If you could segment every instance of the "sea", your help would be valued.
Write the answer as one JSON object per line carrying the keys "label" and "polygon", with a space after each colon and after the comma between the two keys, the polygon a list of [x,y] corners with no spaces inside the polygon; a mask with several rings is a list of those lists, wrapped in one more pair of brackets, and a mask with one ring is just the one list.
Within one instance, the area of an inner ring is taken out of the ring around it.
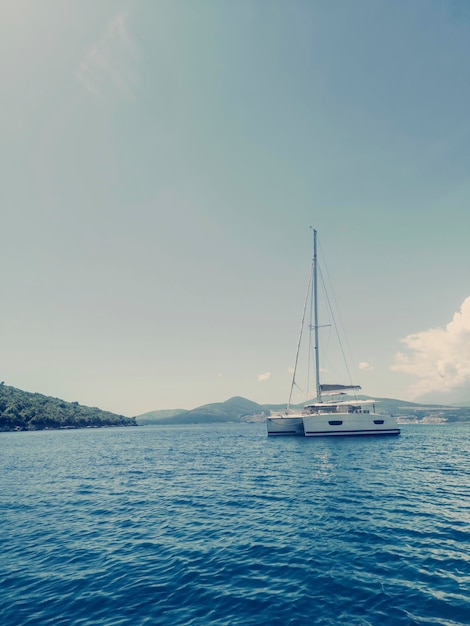
{"label": "sea", "polygon": [[0,625],[134,626],[367,625],[469,626],[470,618],[470,424],[403,425],[400,437],[330,438],[268,438],[264,423],[114,428],[0,433]]}

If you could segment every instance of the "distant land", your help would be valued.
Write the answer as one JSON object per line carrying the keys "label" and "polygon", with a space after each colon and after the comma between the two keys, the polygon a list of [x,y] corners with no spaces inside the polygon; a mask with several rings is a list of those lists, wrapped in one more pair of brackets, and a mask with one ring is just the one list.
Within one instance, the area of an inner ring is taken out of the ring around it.
{"label": "distant land", "polygon": [[[270,413],[282,411],[286,408],[285,404],[260,404],[239,396],[232,397],[224,402],[206,404],[191,410],[175,409],[151,411],[131,418],[105,411],[95,407],[88,407],[75,402],[70,402],[37,393],[28,392],[6,385],[2,382],[0,386],[0,432],[57,429],[97,428],[102,427],[121,426],[211,424],[227,422],[238,423],[263,422]],[[470,406],[427,405],[387,398],[376,398],[378,411],[391,413],[401,422],[431,423],[436,422],[470,422]],[[358,400],[371,399],[366,396],[358,396]],[[301,408],[304,403],[292,406],[292,408]]]}
{"label": "distant land", "polygon": [[84,406],[76,402],[66,402],[60,399],[47,396],[37,393],[31,393],[0,383],[0,431],[19,431],[53,429],[94,428],[112,426],[137,426],[135,418],[131,418],[98,409]]}
{"label": "distant land", "polygon": [[[227,422],[236,422],[245,423],[262,421],[272,412],[282,411],[286,408],[286,404],[260,404],[244,398],[236,396],[221,403],[206,404],[191,410],[170,410],[152,411],[136,416],[137,425],[205,424]],[[403,422],[470,422],[470,407],[466,406],[428,405],[387,398],[376,398],[378,411],[390,413]],[[372,399],[366,396],[358,396],[359,400]],[[292,406],[292,408],[301,408],[305,403]]]}
{"label": "distant land", "polygon": [[237,396],[221,403],[217,403],[207,404],[191,410],[178,410],[174,411],[168,410],[148,412],[136,417],[136,420],[139,425],[152,424],[183,424],[206,423],[235,422],[250,422],[263,420],[270,413],[268,405],[261,405],[247,399]]}

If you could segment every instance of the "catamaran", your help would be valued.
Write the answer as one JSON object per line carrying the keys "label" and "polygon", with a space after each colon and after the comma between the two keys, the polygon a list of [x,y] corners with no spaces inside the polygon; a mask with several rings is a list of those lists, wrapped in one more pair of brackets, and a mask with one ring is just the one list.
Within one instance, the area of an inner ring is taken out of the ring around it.
{"label": "catamaran", "polygon": [[[320,377],[319,330],[318,311],[318,276],[317,231],[313,228],[313,255],[311,273],[305,301],[289,400],[285,413],[272,415],[266,419],[268,436],[283,436],[287,435],[313,437],[328,436],[395,435],[401,434],[393,416],[376,412],[376,400],[359,400],[355,394],[351,400],[351,394],[361,389],[359,385],[347,384],[321,384]],[[290,405],[295,384],[299,352],[309,296],[312,302],[311,311],[310,330],[314,332],[315,382],[316,398],[314,402],[307,403],[300,412],[292,409]]]}

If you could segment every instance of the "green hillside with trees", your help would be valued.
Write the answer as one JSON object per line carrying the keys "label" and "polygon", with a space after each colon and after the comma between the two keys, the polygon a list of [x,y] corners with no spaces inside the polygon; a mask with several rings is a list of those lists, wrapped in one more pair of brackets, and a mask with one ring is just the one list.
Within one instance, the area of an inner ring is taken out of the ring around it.
{"label": "green hillside with trees", "polygon": [[97,427],[112,426],[137,426],[135,418],[129,418],[96,408],[92,408],[81,405],[77,402],[66,402],[60,399],[47,396],[37,393],[31,393],[0,383],[0,431],[31,430]]}

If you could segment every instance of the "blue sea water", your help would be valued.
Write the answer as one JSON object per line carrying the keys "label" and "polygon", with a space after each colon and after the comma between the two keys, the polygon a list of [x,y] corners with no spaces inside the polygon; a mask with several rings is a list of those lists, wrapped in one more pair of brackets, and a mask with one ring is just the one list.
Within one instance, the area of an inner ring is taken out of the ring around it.
{"label": "blue sea water", "polygon": [[226,425],[0,433],[0,624],[5,625],[133,625],[365,625],[470,625],[470,494],[469,425],[404,425],[400,438],[267,438],[264,424]]}

